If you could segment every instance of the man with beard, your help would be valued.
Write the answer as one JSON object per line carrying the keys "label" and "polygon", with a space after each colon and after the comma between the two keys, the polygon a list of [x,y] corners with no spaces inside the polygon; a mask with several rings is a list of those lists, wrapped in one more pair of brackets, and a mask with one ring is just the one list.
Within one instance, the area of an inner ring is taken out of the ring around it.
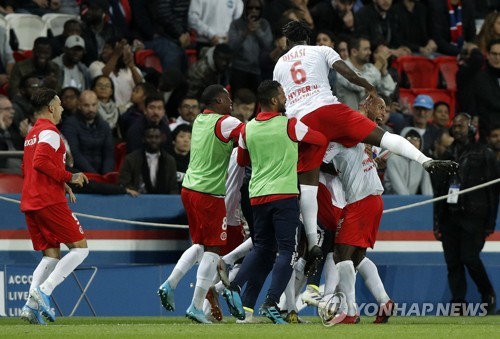
{"label": "man with beard", "polygon": [[497,168],[500,173],[500,125],[496,125],[491,128],[487,139],[489,147],[495,152],[497,163]]}
{"label": "man with beard", "polygon": [[16,63],[13,68],[9,81],[10,89],[10,96],[12,97],[18,93],[21,80],[25,75],[34,74],[42,80],[42,85],[59,91],[61,88],[61,84],[58,80],[60,77],[60,69],[58,65],[51,61],[52,54],[52,50],[49,39],[45,37],[39,37],[34,42],[32,58],[27,59]]}
{"label": "man with beard", "polygon": [[91,78],[89,70],[81,61],[85,52],[85,43],[82,37],[75,35],[71,35],[66,39],[65,44],[64,53],[53,60],[60,68],[61,72],[59,81],[62,87],[74,87],[81,91],[86,89],[90,89],[91,83]]}

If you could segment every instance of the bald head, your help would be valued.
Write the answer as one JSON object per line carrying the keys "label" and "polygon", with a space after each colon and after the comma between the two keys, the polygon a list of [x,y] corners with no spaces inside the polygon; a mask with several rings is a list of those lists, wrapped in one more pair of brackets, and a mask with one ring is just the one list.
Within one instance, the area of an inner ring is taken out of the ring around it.
{"label": "bald head", "polygon": [[79,109],[82,115],[88,123],[92,123],[97,115],[98,111],[98,100],[97,95],[92,90],[86,90],[81,93],[79,100]]}

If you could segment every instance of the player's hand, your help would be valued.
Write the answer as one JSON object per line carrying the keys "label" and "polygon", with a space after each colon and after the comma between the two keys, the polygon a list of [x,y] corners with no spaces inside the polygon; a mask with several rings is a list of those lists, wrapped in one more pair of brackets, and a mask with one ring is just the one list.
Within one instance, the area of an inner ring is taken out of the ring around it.
{"label": "player's hand", "polygon": [[184,32],[186,33],[181,34],[178,39],[181,47],[184,48],[188,47],[189,46],[191,42],[191,38],[189,33],[188,32]]}
{"label": "player's hand", "polygon": [[126,189],[127,194],[128,194],[133,197],[136,197],[140,195],[140,193],[134,190],[127,188]]}
{"label": "player's hand", "polygon": [[71,187],[66,184],[65,185],[65,191],[68,195],[69,196],[69,200],[71,203],[75,203],[76,201],[76,197],[73,192],[71,188]]}
{"label": "player's hand", "polygon": [[84,183],[85,184],[89,182],[88,178],[83,173],[79,172],[79,173],[72,174],[71,183],[77,185],[78,187],[82,187]]}

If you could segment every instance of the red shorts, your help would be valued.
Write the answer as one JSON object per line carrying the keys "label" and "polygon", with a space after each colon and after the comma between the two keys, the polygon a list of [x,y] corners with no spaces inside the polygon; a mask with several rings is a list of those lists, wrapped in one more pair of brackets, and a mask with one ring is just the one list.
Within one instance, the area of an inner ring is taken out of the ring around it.
{"label": "red shorts", "polygon": [[188,219],[190,236],[194,244],[200,244],[206,246],[216,246],[220,247],[226,245],[227,238],[226,210],[224,197],[216,197],[211,195],[182,188],[181,197]]}
{"label": "red shorts", "polygon": [[25,212],[25,218],[29,233],[35,250],[39,251],[51,248],[60,248],[60,244],[74,243],[84,239],[85,237],[83,230],[77,218],[69,208],[67,203],[64,202],[46,207],[39,210]]}
{"label": "red shorts", "polygon": [[[335,141],[347,147],[351,147],[362,141],[377,127],[376,123],[370,120],[357,111],[353,110],[348,106],[343,104],[334,104],[321,107],[310,113],[302,117],[301,121],[309,127],[322,133],[328,141]],[[298,172],[302,172],[309,171],[320,166],[327,148],[305,143],[300,143],[299,148],[299,153]]]}
{"label": "red shorts", "polygon": [[328,190],[326,186],[320,183],[318,187],[318,221],[326,228],[333,232],[336,232],[338,223],[341,217],[343,209],[337,207],[332,204],[332,199],[330,191]]}
{"label": "red shorts", "polygon": [[342,219],[340,220],[338,230],[335,241],[338,244],[344,244],[364,248],[373,248],[375,242],[381,219],[383,210],[383,201],[381,195],[371,195],[361,200],[347,205],[343,210]]}
{"label": "red shorts", "polygon": [[227,230],[227,241],[226,245],[221,248],[220,252],[220,256],[226,255],[227,254],[231,252],[245,241],[245,231],[243,227],[243,225],[234,226],[228,225]]}

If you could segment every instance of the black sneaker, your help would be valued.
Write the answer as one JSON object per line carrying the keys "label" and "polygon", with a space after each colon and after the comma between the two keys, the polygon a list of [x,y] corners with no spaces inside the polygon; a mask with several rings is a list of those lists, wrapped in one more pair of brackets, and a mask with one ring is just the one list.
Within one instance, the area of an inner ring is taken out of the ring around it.
{"label": "black sneaker", "polygon": [[308,277],[313,276],[317,271],[323,259],[323,254],[321,248],[315,244],[308,253],[306,263],[304,269],[304,274]]}
{"label": "black sneaker", "polygon": [[431,174],[438,170],[446,171],[450,174],[456,173],[459,167],[458,163],[448,160],[430,160],[423,163],[423,165],[424,169]]}
{"label": "black sneaker", "polygon": [[496,296],[495,294],[491,294],[482,298],[482,302],[487,304],[487,315],[492,315],[496,314]]}

